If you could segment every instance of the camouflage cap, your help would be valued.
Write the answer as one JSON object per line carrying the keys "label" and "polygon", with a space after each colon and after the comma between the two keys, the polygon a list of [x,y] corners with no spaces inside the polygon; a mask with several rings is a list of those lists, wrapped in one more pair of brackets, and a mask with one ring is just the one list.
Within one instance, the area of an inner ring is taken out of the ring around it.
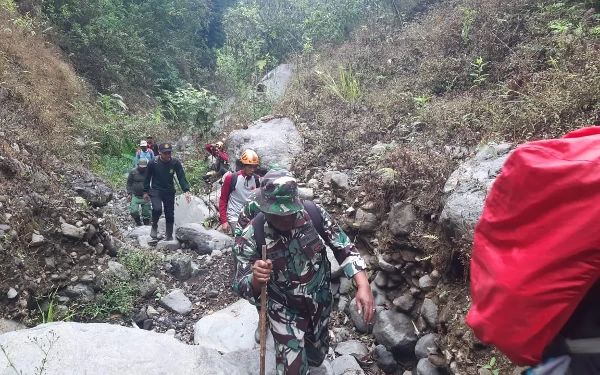
{"label": "camouflage cap", "polygon": [[268,171],[263,177],[260,188],[257,194],[256,200],[261,211],[268,214],[272,214],[284,216],[293,214],[303,210],[303,205],[299,198],[298,191],[297,181],[289,171],[282,169]]}

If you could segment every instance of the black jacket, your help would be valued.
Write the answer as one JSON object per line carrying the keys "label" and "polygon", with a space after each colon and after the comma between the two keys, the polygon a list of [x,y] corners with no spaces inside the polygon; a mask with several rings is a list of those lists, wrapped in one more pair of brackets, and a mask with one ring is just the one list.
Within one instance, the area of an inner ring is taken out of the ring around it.
{"label": "black jacket", "polygon": [[140,172],[138,168],[133,168],[129,173],[127,184],[127,194],[134,195],[138,197],[142,197],[144,192],[144,185],[145,179],[147,172],[147,170],[143,173]]}
{"label": "black jacket", "polygon": [[174,180],[176,174],[181,189],[185,192],[188,192],[190,187],[185,175],[181,162],[173,157],[169,163],[165,163],[160,160],[160,157],[154,157],[148,164],[143,190],[148,193],[150,189],[160,191],[172,193],[176,192]]}

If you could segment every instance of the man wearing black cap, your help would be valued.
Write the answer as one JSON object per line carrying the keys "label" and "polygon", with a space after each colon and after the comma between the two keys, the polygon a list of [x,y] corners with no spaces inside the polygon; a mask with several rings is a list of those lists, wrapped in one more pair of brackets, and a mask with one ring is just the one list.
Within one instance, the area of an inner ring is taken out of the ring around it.
{"label": "man wearing black cap", "polygon": [[189,184],[186,178],[181,162],[177,159],[172,157],[172,144],[167,142],[159,144],[159,156],[149,162],[144,185],[144,200],[150,199],[152,203],[152,220],[151,237],[157,239],[158,222],[163,210],[163,203],[166,222],[166,240],[169,241],[173,239],[174,211],[175,195],[176,191],[174,183],[174,175],[176,175],[181,188],[185,193],[186,199],[188,203],[192,200],[189,191]]}

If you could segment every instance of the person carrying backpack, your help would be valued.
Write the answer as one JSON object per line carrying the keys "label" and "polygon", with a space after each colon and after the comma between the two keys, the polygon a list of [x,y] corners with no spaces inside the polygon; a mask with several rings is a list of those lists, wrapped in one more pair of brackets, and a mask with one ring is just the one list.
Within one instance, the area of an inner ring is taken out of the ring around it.
{"label": "person carrying backpack", "polygon": [[144,183],[144,189],[143,197],[146,201],[151,200],[152,204],[152,226],[150,236],[155,239],[157,238],[158,222],[164,208],[166,223],[166,240],[170,242],[173,238],[175,196],[176,192],[174,180],[176,174],[181,189],[185,194],[187,203],[191,203],[190,187],[185,175],[181,162],[177,159],[172,157],[172,144],[164,142],[159,145],[159,156],[154,158],[149,162]]}
{"label": "person carrying backpack", "polygon": [[[297,182],[290,172],[285,170],[271,170],[262,178],[262,184],[255,197],[260,211],[236,239],[234,253],[237,263],[233,285],[234,292],[254,305],[260,305],[260,293],[262,285],[266,283],[267,293],[267,317],[275,345],[277,375],[307,375],[310,366],[321,366],[329,349],[329,338],[328,327],[333,299],[331,289],[331,265],[327,258],[325,242],[329,243],[338,261],[343,265],[346,277],[353,278],[358,288],[356,296],[357,306],[366,322],[371,322],[375,313],[375,303],[365,271],[366,265],[355,246],[327,212],[320,206],[314,204],[323,228],[323,235],[319,234],[315,224],[299,198]],[[267,261],[262,261],[262,245],[267,246]]]}
{"label": "person carrying backpack", "polygon": [[577,375],[600,374],[600,233],[597,229],[600,209],[600,128],[594,126],[573,131],[560,138],[528,142],[519,146],[508,156],[485,201],[482,214],[475,228],[470,270],[472,304],[465,320],[480,341],[494,346],[516,365],[533,367],[523,373],[533,375]]}
{"label": "person carrying backpack", "polygon": [[[136,168],[134,168],[129,172],[126,189],[128,194],[127,199],[130,203],[130,213],[137,226],[142,226],[142,220],[143,218],[143,225],[150,225],[151,209],[150,202],[143,199],[143,188],[149,160],[143,157],[139,162]],[[141,220],[139,211],[140,205],[142,208],[142,219]]]}
{"label": "person carrying backpack", "polygon": [[244,167],[239,172],[232,172],[225,175],[222,186],[219,204],[219,212],[222,225],[222,230],[226,233],[234,234],[237,223],[237,219],[244,204],[253,191],[260,187],[260,177],[255,172],[259,164],[259,158],[255,151],[250,150],[246,150],[241,154],[240,161]]}
{"label": "person carrying backpack", "polygon": [[141,158],[146,159],[149,161],[153,159],[155,155],[152,149],[149,149],[148,146],[147,141],[142,140],[140,143],[140,150],[137,150],[134,163],[134,168],[137,168],[139,162]]}
{"label": "person carrying backpack", "polygon": [[155,143],[152,135],[147,135],[147,143],[148,149],[153,151],[154,156],[158,156],[159,154],[159,149],[158,144]]}

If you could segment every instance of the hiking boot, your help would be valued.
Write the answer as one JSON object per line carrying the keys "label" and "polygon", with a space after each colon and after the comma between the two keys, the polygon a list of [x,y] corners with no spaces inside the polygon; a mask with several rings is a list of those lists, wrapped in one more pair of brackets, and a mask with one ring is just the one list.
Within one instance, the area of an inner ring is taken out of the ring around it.
{"label": "hiking boot", "polygon": [[142,226],[142,223],[140,217],[134,217],[134,220],[136,224],[136,226]]}
{"label": "hiking boot", "polygon": [[172,237],[173,232],[173,228],[174,224],[172,223],[166,223],[166,236],[165,240],[168,241],[172,241],[173,239],[173,235]]}
{"label": "hiking boot", "polygon": [[150,235],[153,239],[157,239],[158,235],[158,223],[152,223],[152,225]]}
{"label": "hiking boot", "polygon": [[143,221],[143,225],[148,226],[146,225],[150,225],[150,219],[144,219]]}

